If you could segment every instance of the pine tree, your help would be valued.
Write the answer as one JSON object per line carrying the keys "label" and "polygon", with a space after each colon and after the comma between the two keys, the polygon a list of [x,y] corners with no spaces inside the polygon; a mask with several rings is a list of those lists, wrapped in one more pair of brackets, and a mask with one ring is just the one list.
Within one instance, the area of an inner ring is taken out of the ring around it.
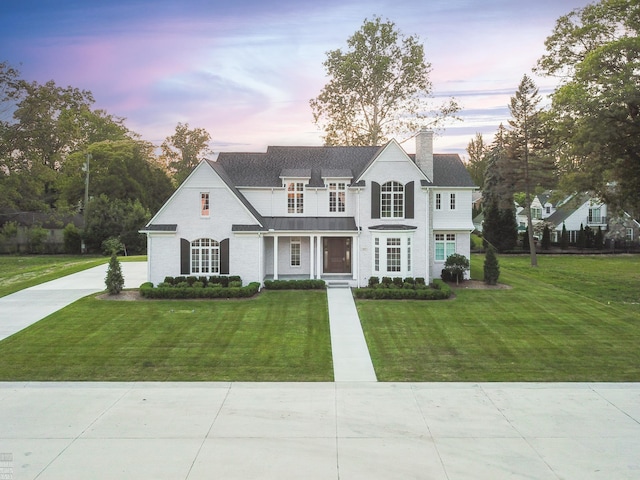
{"label": "pine tree", "polygon": [[501,125],[490,149],[487,154],[487,167],[485,173],[483,196],[483,211],[484,215],[483,232],[485,243],[491,245],[501,252],[513,249],[517,242],[517,228],[514,205],[513,192],[503,175],[504,164],[506,160],[504,142],[505,128]]}
{"label": "pine tree", "polygon": [[576,244],[576,247],[581,250],[585,249],[586,243],[586,239],[583,224],[580,225],[580,229],[578,232]]}
{"label": "pine tree", "polygon": [[107,274],[105,281],[108,292],[113,295],[119,294],[124,285],[124,278],[122,272],[120,263],[115,253],[113,253],[110,259],[108,267]]}
{"label": "pine tree", "polygon": [[603,248],[603,235],[602,231],[600,227],[599,226],[596,232],[594,240],[594,247],[598,250],[602,250]]}
{"label": "pine tree", "polygon": [[549,226],[545,223],[542,236],[541,245],[543,250],[549,250],[551,245],[551,238]]}
{"label": "pine tree", "polygon": [[484,264],[484,282],[489,285],[496,285],[500,274],[499,263],[496,256],[494,247],[489,247],[486,252]]}
{"label": "pine tree", "polygon": [[569,245],[569,239],[568,232],[567,232],[565,224],[563,223],[562,231],[561,235],[560,246],[562,250],[567,250]]}

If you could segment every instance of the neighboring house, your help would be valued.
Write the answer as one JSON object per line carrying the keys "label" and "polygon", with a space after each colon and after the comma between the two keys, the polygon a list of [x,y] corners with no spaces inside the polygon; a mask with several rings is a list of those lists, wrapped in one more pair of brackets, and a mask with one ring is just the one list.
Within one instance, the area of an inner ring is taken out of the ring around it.
{"label": "neighboring house", "polygon": [[423,130],[416,135],[416,155],[408,155],[394,139],[382,147],[269,147],[266,153],[220,153],[216,161],[202,161],[142,231],[148,235],[148,279],[156,285],[167,276],[190,275],[239,275],[244,282],[262,282],[266,279],[307,278],[343,281],[353,286],[366,286],[370,277],[422,277],[429,281],[440,276],[446,258],[455,252],[470,257],[470,234],[474,228],[471,220],[473,183],[457,154],[433,155],[433,132]]}
{"label": "neighboring house", "polygon": [[569,243],[576,243],[580,229],[587,227],[595,231],[599,228],[605,233],[608,229],[607,205],[595,198],[587,194],[574,195],[557,204],[555,212],[544,220],[552,226],[551,239],[552,242],[560,242],[563,226],[566,228],[569,238]]}

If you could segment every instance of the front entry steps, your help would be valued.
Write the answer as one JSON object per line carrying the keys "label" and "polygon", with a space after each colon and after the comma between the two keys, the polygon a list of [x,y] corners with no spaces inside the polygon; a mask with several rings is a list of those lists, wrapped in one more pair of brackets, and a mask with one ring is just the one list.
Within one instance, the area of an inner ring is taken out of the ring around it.
{"label": "front entry steps", "polygon": [[333,280],[331,281],[325,281],[327,288],[350,288],[350,284],[348,281],[338,280]]}

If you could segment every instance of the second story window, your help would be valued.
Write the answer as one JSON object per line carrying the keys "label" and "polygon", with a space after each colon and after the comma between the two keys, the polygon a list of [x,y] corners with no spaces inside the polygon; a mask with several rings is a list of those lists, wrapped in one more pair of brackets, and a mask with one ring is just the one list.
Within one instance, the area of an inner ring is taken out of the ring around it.
{"label": "second story window", "polygon": [[450,195],[450,210],[455,210],[456,208],[456,195],[457,194],[453,193],[451,194]]}
{"label": "second story window", "polygon": [[292,182],[287,185],[287,198],[288,214],[300,214],[304,213],[304,184],[301,182]]}
{"label": "second story window", "polygon": [[392,181],[381,185],[381,218],[404,218],[404,188],[402,184],[397,182]]}
{"label": "second story window", "polygon": [[435,208],[436,210],[440,210],[441,208],[441,195],[440,193],[436,193],[435,196]]}
{"label": "second story window", "polygon": [[329,182],[329,212],[345,212],[346,206],[346,183],[336,182]]}
{"label": "second story window", "polygon": [[210,215],[210,204],[209,193],[203,193],[205,192],[201,193],[201,199],[200,203],[201,213],[200,212],[201,217],[209,217]]}

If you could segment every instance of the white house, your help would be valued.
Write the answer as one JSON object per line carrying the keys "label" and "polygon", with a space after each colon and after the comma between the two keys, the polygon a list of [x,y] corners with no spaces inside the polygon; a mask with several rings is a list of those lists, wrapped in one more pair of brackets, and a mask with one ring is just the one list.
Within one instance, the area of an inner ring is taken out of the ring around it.
{"label": "white house", "polygon": [[267,279],[308,278],[342,281],[352,286],[366,286],[370,277],[422,277],[429,281],[439,277],[447,256],[457,252],[469,258],[472,223],[472,194],[475,186],[457,154],[433,154],[433,132],[423,130],[416,135],[416,155],[408,155],[394,139],[382,147],[269,147],[265,153],[220,153],[216,161],[202,161],[142,231],[147,234],[149,281],[158,284],[167,276],[239,275],[245,283]]}
{"label": "white house", "polygon": [[563,201],[557,204],[553,213],[544,220],[552,225],[552,242],[559,242],[561,237],[563,226],[566,228],[569,238],[569,243],[575,243],[581,228],[589,227],[593,230],[601,229],[604,233],[608,228],[608,224],[607,205],[598,199],[587,194],[569,196]]}

